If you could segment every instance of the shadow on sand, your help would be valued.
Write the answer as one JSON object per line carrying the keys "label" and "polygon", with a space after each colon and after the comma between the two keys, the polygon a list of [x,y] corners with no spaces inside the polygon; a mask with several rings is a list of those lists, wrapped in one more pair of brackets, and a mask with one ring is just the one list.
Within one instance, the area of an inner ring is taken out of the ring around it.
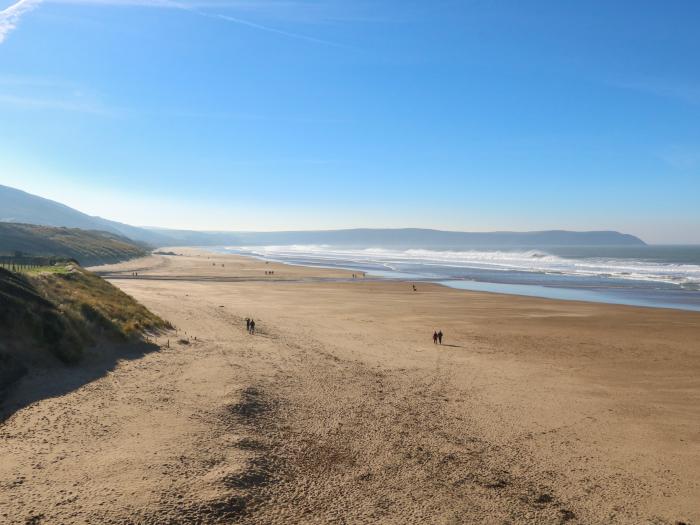
{"label": "shadow on sand", "polygon": [[135,360],[160,349],[158,345],[142,341],[128,343],[102,343],[86,351],[86,355],[79,363],[72,365],[64,365],[57,360],[50,366],[40,366],[30,369],[28,373],[8,389],[4,394],[0,392],[0,425],[18,411],[37,401],[44,399],[63,396],[91,382],[104,376],[115,368],[120,360]]}
{"label": "shadow on sand", "polygon": [[445,347],[460,348],[464,348],[464,347],[460,345],[450,344],[443,343],[443,344],[439,345]]}

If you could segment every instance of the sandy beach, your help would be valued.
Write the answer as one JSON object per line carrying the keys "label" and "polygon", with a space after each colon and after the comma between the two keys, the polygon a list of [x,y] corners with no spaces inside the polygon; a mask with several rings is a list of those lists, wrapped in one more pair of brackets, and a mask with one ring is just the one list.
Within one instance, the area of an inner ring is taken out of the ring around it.
{"label": "sandy beach", "polygon": [[[174,325],[178,331],[154,337],[151,351],[135,350],[109,369],[88,359],[82,386],[70,368],[28,378],[6,400],[11,414],[0,426],[0,522],[13,524],[308,523],[482,523],[659,524],[700,523],[700,313],[561,301],[462,291],[422,283],[414,293],[409,283],[354,279],[351,272],[289,266],[186,248],[171,248],[179,256],[157,255],[99,269],[108,279]],[[246,334],[244,318],[256,319],[257,335]],[[445,332],[444,345],[434,345],[431,336],[436,328]]]}

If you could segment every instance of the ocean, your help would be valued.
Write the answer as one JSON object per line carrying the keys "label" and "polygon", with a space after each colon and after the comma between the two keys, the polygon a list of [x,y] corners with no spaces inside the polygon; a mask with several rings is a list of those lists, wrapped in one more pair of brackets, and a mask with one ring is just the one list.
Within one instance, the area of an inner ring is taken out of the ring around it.
{"label": "ocean", "polygon": [[291,245],[287,246],[251,246],[225,247],[224,251],[290,264],[349,269],[375,277],[423,282],[434,282],[455,288],[570,300],[576,300],[700,311],[700,246],[551,247],[539,249],[510,247],[499,249],[466,247],[462,249],[419,248],[391,249],[372,247],[341,247],[326,245]]}

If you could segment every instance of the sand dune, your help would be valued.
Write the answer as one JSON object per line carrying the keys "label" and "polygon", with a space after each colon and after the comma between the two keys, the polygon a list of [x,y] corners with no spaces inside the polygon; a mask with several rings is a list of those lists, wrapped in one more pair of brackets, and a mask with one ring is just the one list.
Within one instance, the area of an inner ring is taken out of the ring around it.
{"label": "sand dune", "polygon": [[[155,256],[101,269],[114,283],[179,328],[157,340],[161,350],[129,359],[89,384],[21,408],[0,426],[0,519],[10,523],[598,523],[700,523],[700,314],[465,292],[421,284],[415,294],[408,284],[352,279],[350,272],[284,266],[233,256],[176,248],[180,256]],[[8,402],[19,403],[41,384],[66,380],[57,374],[25,381]],[[249,315],[257,319],[259,334],[248,336],[242,320]],[[445,346],[432,345],[431,334],[436,327],[446,332]]]}

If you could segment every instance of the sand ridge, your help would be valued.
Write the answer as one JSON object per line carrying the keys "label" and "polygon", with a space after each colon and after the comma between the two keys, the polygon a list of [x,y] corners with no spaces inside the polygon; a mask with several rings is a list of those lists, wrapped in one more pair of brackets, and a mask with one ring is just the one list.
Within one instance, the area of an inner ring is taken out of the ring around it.
{"label": "sand ridge", "polygon": [[[351,272],[270,264],[247,258],[176,248],[180,256],[157,256],[100,269],[116,278],[112,281],[179,329],[156,340],[159,350],[125,359],[103,376],[57,397],[44,398],[19,410],[0,426],[0,517],[11,523],[665,523],[700,521],[700,349],[700,315],[695,313],[557,301],[458,291],[422,283],[414,294],[408,284],[352,279]],[[31,378],[14,394],[17,402],[38,382],[62,381],[59,373],[54,377]],[[434,346],[430,337],[434,328],[446,332],[445,346]],[[260,333],[247,335],[243,318],[254,316]]]}

